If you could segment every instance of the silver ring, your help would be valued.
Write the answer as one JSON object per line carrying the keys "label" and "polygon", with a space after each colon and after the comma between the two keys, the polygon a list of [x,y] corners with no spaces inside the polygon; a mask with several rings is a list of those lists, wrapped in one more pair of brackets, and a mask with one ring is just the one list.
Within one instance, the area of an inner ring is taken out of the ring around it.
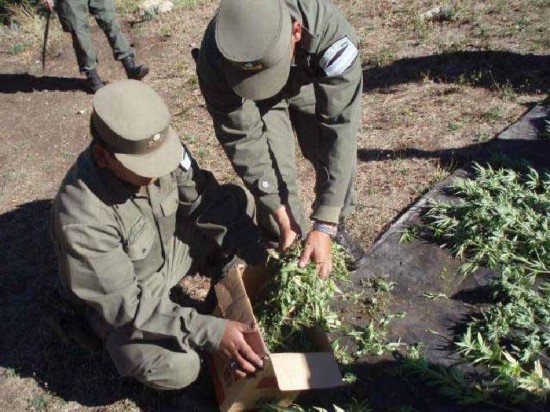
{"label": "silver ring", "polygon": [[238,364],[236,360],[231,360],[229,364],[230,368],[234,370],[238,368]]}

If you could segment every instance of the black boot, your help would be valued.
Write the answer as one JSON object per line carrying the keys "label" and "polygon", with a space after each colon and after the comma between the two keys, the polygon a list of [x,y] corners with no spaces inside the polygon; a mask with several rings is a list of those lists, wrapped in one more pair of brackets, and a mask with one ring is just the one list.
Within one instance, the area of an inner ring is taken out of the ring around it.
{"label": "black boot", "polygon": [[96,69],[93,69],[87,72],[86,71],[86,75],[88,80],[88,87],[89,91],[93,94],[94,93],[105,85],[99,76]]}
{"label": "black boot", "polygon": [[346,266],[348,270],[352,271],[357,269],[367,261],[367,255],[366,253],[357,240],[352,237],[346,230],[344,221],[339,223],[337,233],[333,240],[337,243],[347,252],[348,256],[346,260]]}
{"label": "black boot", "polygon": [[149,72],[149,68],[144,65],[136,65],[133,57],[130,56],[123,59],[121,61],[125,69],[128,78],[131,79],[140,80],[146,76]]}

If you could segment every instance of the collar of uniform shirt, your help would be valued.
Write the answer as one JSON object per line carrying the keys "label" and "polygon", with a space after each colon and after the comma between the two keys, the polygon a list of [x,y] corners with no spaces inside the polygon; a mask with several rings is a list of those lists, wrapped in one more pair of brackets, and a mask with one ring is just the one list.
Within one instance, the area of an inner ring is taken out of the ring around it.
{"label": "collar of uniform shirt", "polygon": [[[89,149],[88,148],[86,167],[88,170],[90,178],[88,182],[87,182],[91,189],[96,195],[109,203],[118,204],[123,203],[132,196],[135,196],[139,188],[118,178],[109,170],[98,166]],[[146,191],[142,196],[147,196]]]}

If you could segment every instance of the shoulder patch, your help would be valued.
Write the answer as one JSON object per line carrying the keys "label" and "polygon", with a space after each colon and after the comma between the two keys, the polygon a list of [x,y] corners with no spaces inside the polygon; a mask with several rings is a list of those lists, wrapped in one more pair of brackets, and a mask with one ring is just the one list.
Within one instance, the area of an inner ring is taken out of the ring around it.
{"label": "shoulder patch", "polygon": [[319,62],[319,65],[328,77],[336,76],[343,73],[353,62],[358,55],[358,51],[354,44],[346,36],[336,42],[326,50]]}

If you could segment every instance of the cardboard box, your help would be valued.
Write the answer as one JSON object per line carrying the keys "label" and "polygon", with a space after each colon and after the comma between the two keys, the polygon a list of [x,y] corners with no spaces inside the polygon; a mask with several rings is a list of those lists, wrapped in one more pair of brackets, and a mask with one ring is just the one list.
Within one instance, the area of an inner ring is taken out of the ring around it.
{"label": "cardboard box", "polygon": [[[253,377],[242,379],[236,377],[227,360],[221,356],[214,355],[212,365],[212,373],[219,406],[222,412],[230,412],[251,410],[267,403],[288,407],[301,391],[309,389],[318,389],[338,387],[342,382],[342,376],[326,335],[323,331],[313,331],[312,338],[320,352],[310,353],[267,353],[263,338],[259,334],[247,342],[258,353],[265,353],[264,368]],[[256,298],[260,287],[266,280],[267,274],[265,268],[239,266],[233,268],[215,287],[218,305],[214,314],[217,316],[246,323],[255,322],[251,301]]]}

